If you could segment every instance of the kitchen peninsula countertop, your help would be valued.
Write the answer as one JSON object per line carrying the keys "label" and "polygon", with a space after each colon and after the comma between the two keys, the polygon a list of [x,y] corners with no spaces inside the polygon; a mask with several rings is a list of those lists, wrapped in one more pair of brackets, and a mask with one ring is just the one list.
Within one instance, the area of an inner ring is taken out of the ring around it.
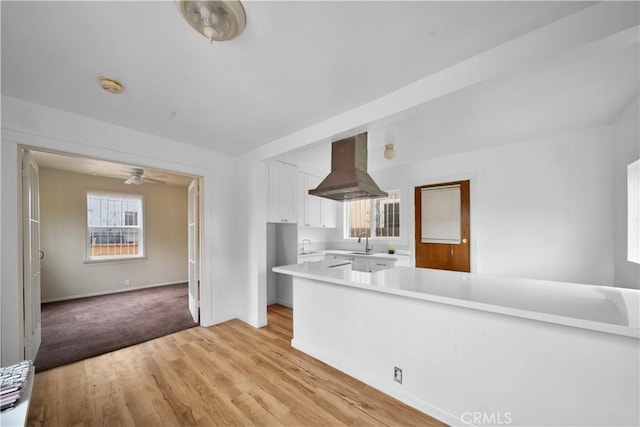
{"label": "kitchen peninsula countertop", "polygon": [[340,268],[340,259],[274,267],[274,272],[323,282],[411,298],[546,322],[636,338],[640,338],[640,291],[631,289],[519,278],[512,278],[419,268],[397,267],[371,273]]}

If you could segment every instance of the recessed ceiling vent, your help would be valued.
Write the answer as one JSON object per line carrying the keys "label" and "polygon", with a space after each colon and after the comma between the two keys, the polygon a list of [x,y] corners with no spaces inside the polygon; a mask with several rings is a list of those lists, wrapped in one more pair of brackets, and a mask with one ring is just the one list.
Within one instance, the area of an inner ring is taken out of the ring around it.
{"label": "recessed ceiling vent", "polygon": [[340,201],[386,197],[389,194],[380,189],[367,172],[367,132],[358,135],[337,141],[332,143],[331,164],[331,172],[320,184],[317,188],[310,190],[308,194]]}

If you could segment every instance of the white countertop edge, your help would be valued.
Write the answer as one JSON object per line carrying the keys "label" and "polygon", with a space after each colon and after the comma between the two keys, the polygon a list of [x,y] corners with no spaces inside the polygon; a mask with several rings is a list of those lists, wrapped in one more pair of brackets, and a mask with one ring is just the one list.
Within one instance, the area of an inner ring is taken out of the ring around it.
{"label": "white countertop edge", "polygon": [[567,326],[591,330],[634,338],[640,338],[640,329],[632,327],[599,322],[589,320],[513,308],[433,295],[429,294],[390,288],[382,288],[377,286],[358,283],[347,280],[310,273],[295,271],[279,267],[273,267],[273,272],[282,274],[356,288],[405,297],[489,312]]}

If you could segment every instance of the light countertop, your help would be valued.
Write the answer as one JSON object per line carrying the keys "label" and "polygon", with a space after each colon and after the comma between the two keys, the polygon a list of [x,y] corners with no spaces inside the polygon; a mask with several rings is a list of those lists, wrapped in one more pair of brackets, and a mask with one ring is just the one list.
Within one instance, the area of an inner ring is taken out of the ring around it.
{"label": "light countertop", "polygon": [[273,272],[335,284],[479,310],[631,337],[640,338],[640,291],[631,289],[518,278],[509,278],[448,271],[405,267],[396,267],[372,273],[360,272],[333,266],[341,264],[341,259],[274,267]]}

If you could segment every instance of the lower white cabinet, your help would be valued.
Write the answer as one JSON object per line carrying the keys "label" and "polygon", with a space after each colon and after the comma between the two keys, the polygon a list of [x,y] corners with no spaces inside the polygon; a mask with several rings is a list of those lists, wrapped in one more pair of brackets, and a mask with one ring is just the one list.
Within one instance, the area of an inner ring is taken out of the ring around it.
{"label": "lower white cabinet", "polygon": [[406,261],[398,259],[398,260],[371,258],[367,258],[372,255],[359,256],[344,254],[326,254],[326,260],[349,260],[352,264],[352,270],[366,272],[374,272],[390,268],[397,266],[406,265],[408,266],[408,257]]}
{"label": "lower white cabinet", "polygon": [[326,259],[324,254],[320,253],[318,254],[298,255],[298,264],[315,262],[318,261],[322,261]]}
{"label": "lower white cabinet", "polygon": [[368,271],[374,272],[394,267],[396,262],[392,261],[391,261],[369,260],[368,263]]}

